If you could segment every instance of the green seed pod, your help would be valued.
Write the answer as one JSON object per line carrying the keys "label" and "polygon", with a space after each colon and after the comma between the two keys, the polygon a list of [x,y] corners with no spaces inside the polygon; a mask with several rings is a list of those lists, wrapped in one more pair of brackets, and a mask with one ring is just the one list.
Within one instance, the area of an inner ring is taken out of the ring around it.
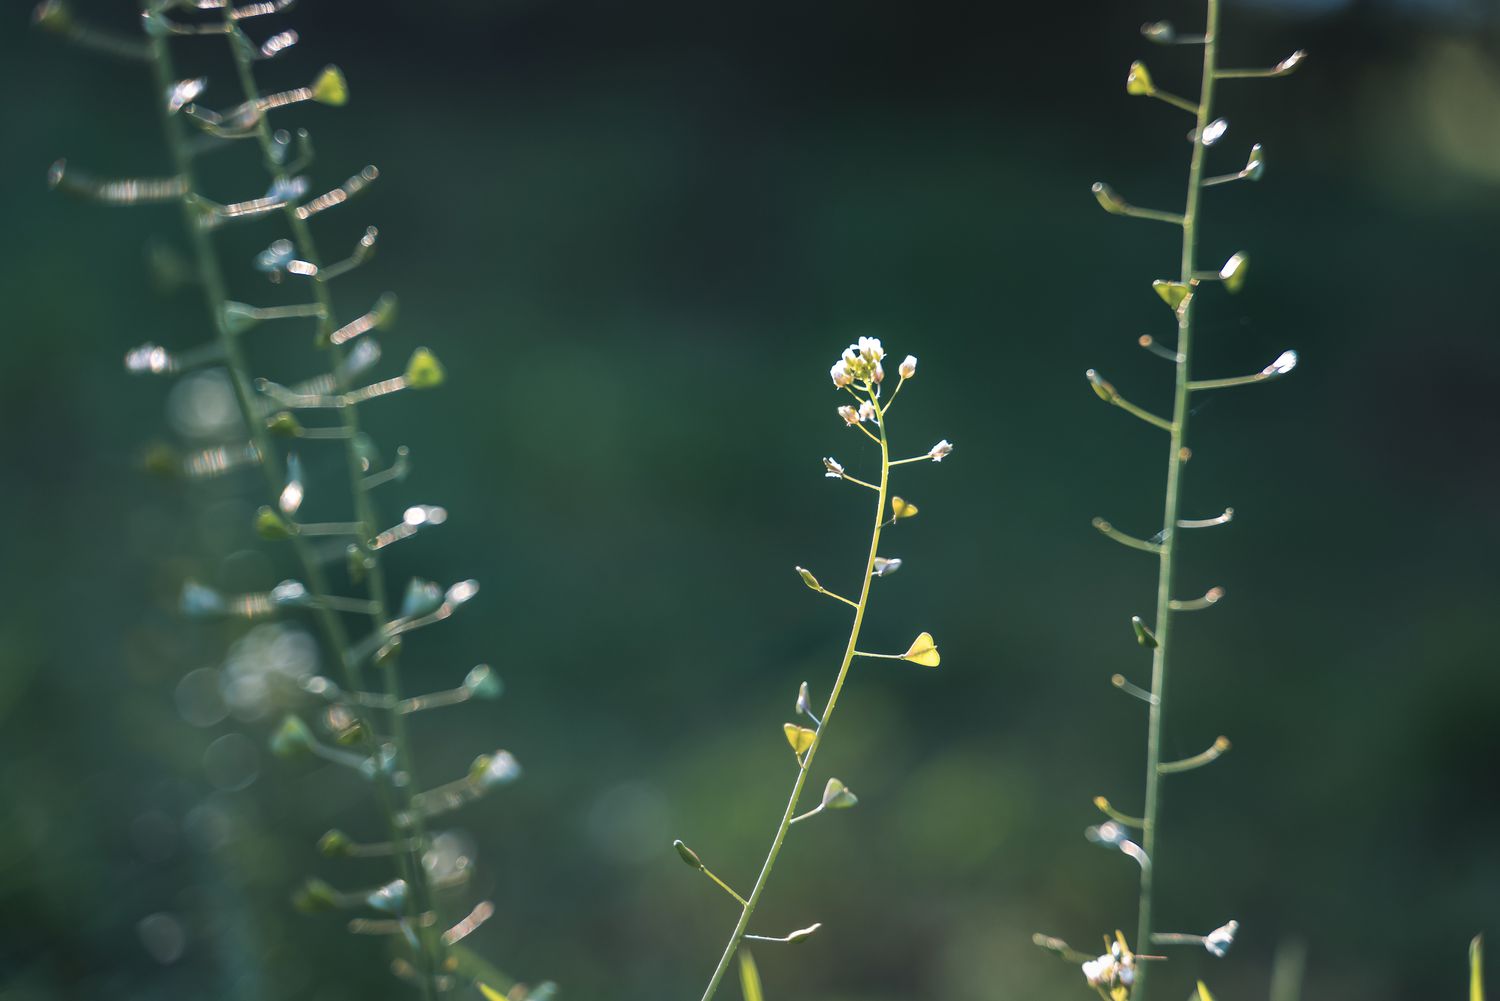
{"label": "green seed pod", "polygon": [[679,855],[686,864],[695,869],[703,869],[703,864],[697,855],[680,839],[673,842],[673,846]]}

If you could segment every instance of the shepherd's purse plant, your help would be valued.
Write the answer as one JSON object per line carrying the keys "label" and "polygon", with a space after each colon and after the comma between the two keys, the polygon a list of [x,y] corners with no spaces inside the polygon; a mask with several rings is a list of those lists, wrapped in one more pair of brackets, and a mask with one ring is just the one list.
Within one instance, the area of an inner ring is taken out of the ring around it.
{"label": "shepherd's purse plant", "polygon": [[[380,519],[375,491],[406,481],[410,456],[402,446],[388,464],[360,424],[360,409],[398,393],[436,388],[446,372],[431,352],[418,346],[400,373],[364,383],[382,355],[374,335],[395,321],[396,299],[387,293],[358,317],[342,321],[333,297],[334,280],[365,263],[375,248],[378,232],[369,227],[346,259],[325,264],[311,233],[315,218],[350,201],[379,176],[370,166],[323,194],[308,198],[312,146],[307,132],[272,128],[271,114],[308,103],[342,106],[349,96],[343,74],[331,64],[306,85],[265,94],[257,70],[299,41],[295,30],[251,32],[292,5],[292,0],[232,4],[227,0],[150,0],[141,12],[143,40],[87,26],[60,0],[47,0],[35,10],[36,25],[81,45],[149,68],[171,170],[162,177],[98,180],[59,159],[49,174],[54,188],[111,206],[178,205],[191,248],[187,279],[201,287],[212,324],[212,341],[180,350],[150,343],[131,349],[125,362],[132,373],[189,378],[220,370],[231,386],[242,435],[185,455],[156,452],[152,464],[196,482],[220,481],[258,467],[263,503],[253,521],[261,538],[289,549],[299,575],[265,592],[231,595],[190,579],[182,584],[181,611],[189,619],[236,623],[310,617],[340,677],[299,677],[300,712],[286,716],[271,738],[272,750],[285,757],[311,757],[347,767],[351,781],[369,784],[386,829],[359,838],[332,829],[317,844],[326,856],[373,859],[386,871],[364,889],[343,891],[311,878],[294,897],[301,910],[348,910],[350,932],[391,942],[393,972],[430,1000],[472,983],[489,999],[545,998],[551,985],[526,990],[471,951],[461,942],[496,911],[483,899],[454,913],[443,891],[465,881],[470,864],[437,850],[428,822],[514,780],[520,769],[511,753],[499,749],[476,757],[466,775],[433,788],[417,792],[415,757],[406,722],[411,713],[499,696],[501,681],[486,664],[472,668],[451,688],[415,697],[404,694],[399,667],[404,636],[449,618],[479,591],[472,579],[445,586],[414,578],[393,609],[382,556],[387,549],[446,521],[444,508],[414,503],[390,526]],[[232,300],[216,235],[231,225],[280,229],[252,265],[292,300],[264,306]],[[198,178],[203,155],[254,149],[267,178],[265,191],[226,205],[205,197]],[[250,367],[247,338],[300,327],[317,347],[322,371],[256,378]],[[234,93],[221,111],[200,102],[211,90],[208,77],[179,79],[172,51],[177,44],[222,46]],[[346,481],[345,509],[335,522],[301,517],[319,482]],[[321,719],[321,737],[302,717]]]}
{"label": "shepherd's purse plant", "polygon": [[[1229,523],[1234,515],[1231,507],[1212,517],[1184,517],[1184,473],[1192,454],[1188,444],[1189,422],[1197,394],[1270,381],[1293,371],[1298,355],[1289,349],[1253,375],[1195,380],[1192,369],[1196,299],[1215,285],[1232,294],[1242,290],[1248,273],[1248,255],[1236,251],[1216,270],[1200,270],[1198,247],[1205,189],[1245,181],[1259,181],[1266,167],[1262,146],[1253,144],[1242,168],[1214,176],[1206,169],[1210,151],[1224,139],[1229,123],[1213,114],[1215,89],[1221,81],[1285,77],[1304,60],[1301,50],[1265,69],[1223,69],[1219,64],[1220,0],[1207,0],[1206,24],[1202,34],[1182,35],[1167,21],[1144,25],[1142,35],[1154,44],[1201,48],[1202,68],[1198,99],[1193,101],[1159,88],[1143,62],[1132,63],[1125,82],[1128,95],[1153,98],[1191,116],[1191,152],[1184,209],[1179,213],[1136,207],[1103,182],[1093,185],[1093,195],[1108,213],[1174,226],[1182,231],[1180,270],[1176,278],[1153,280],[1152,288],[1172,312],[1176,326],[1175,346],[1165,346],[1149,335],[1139,338],[1142,347],[1172,364],[1174,375],[1172,416],[1165,418],[1135,405],[1093,368],[1085,376],[1100,399],[1166,434],[1168,439],[1162,527],[1152,538],[1127,535],[1104,518],[1095,518],[1094,527],[1107,538],[1155,558],[1158,570],[1154,619],[1131,618],[1134,640],[1152,656],[1149,687],[1138,686],[1119,673],[1112,678],[1115,688],[1143,703],[1147,712],[1144,805],[1139,815],[1127,815],[1102,796],[1094,801],[1106,819],[1086,831],[1088,838],[1131,859],[1140,869],[1135,949],[1187,945],[1221,958],[1230,947],[1239,925],[1233,920],[1205,934],[1160,933],[1153,910],[1155,873],[1161,861],[1158,845],[1163,783],[1168,777],[1209,765],[1231,748],[1229,740],[1220,735],[1202,752],[1181,760],[1162,760],[1169,671],[1174,665],[1174,621],[1176,614],[1206,610],[1224,598],[1223,589],[1214,586],[1198,597],[1178,598],[1177,563],[1184,534]],[[1038,935],[1036,943],[1080,965],[1087,985],[1108,1001],[1145,1001],[1151,961],[1162,957],[1137,954],[1121,931],[1105,936],[1105,952],[1097,957],[1078,952],[1059,939]],[[1209,1001],[1208,988],[1199,982],[1199,997]]]}
{"label": "shepherd's purse plant", "polygon": [[838,778],[828,777],[817,805],[799,813],[803,792],[855,658],[898,660],[936,669],[941,659],[931,634],[921,631],[903,653],[874,653],[857,649],[875,580],[896,572],[902,565],[901,558],[881,555],[882,532],[918,514],[917,504],[890,493],[892,468],[915,463],[943,461],[953,447],[945,438],[922,454],[893,460],[890,456],[889,415],[901,389],[916,376],[918,360],[909,354],[896,368],[895,384],[887,396],[882,391],[889,383],[883,363],[886,354],[879,339],[864,337],[846,349],[829,371],[835,390],[849,395],[853,402],[836,408],[846,426],[867,438],[879,452],[879,472],[875,483],[856,478],[833,456],[822,459],[826,477],[875,493],[869,548],[852,598],[826,588],[809,568],[794,568],[808,589],[848,606],[852,618],[844,651],[826,703],[816,712],[808,684],[802,683],[795,697],[795,713],[809,724],[786,722],[782,730],[797,762],[791,792],[758,875],[748,895],[742,895],[707,867],[698,854],[680,840],[674,844],[683,861],[709,879],[735,902],[740,914],[701,998],[712,999],[738,953],[742,988],[747,998],[759,1001],[760,979],[745,941],[790,944],[807,939],[821,927],[820,922],[780,935],[750,934],[750,925],[791,827],[830,811],[853,807],[858,801],[853,791]]}

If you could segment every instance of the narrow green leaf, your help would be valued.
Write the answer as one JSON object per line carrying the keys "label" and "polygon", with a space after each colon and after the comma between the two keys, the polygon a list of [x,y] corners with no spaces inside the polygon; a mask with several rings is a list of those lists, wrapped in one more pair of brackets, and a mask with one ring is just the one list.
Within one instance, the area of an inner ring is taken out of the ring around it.
{"label": "narrow green leaf", "polygon": [[743,1001],[764,1001],[764,997],[759,973],[752,956],[747,949],[741,948],[738,952]]}
{"label": "narrow green leaf", "polygon": [[1482,957],[1483,939],[1482,935],[1476,935],[1470,944],[1469,950],[1470,964],[1470,989],[1469,993],[1470,1001],[1484,1001],[1484,990],[1482,978]]}

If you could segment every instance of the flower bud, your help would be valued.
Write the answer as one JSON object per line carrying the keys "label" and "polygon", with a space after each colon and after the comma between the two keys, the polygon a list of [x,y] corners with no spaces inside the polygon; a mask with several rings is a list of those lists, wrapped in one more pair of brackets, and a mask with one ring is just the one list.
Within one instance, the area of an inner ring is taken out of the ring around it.
{"label": "flower bud", "polygon": [[884,378],[884,373],[883,368],[879,362],[876,362],[873,367],[872,380],[873,382],[878,384],[882,382]]}
{"label": "flower bud", "polygon": [[850,374],[846,363],[841,360],[830,369],[830,375],[836,388],[843,388],[851,385],[853,380]]}
{"label": "flower bud", "polygon": [[1237,252],[1229,258],[1219,272],[1219,276],[1228,292],[1233,293],[1239,292],[1244,286],[1248,269],[1248,255],[1243,252]]}
{"label": "flower bud", "polygon": [[1231,920],[1224,925],[1214,930],[1204,937],[1203,943],[1206,950],[1217,958],[1223,958],[1232,944],[1239,927],[1238,920]]}
{"label": "flower bud", "polygon": [[681,839],[673,841],[673,846],[686,864],[695,869],[703,869],[703,864],[695,852],[686,845]]}
{"label": "flower bud", "polygon": [[1127,77],[1126,86],[1127,93],[1133,96],[1149,96],[1155,93],[1154,83],[1145,65],[1139,61],[1131,63]]}
{"label": "flower bud", "polygon": [[319,840],[318,845],[319,851],[324,855],[330,857],[342,857],[351,854],[352,842],[348,835],[337,829],[327,831]]}
{"label": "flower bud", "polygon": [[945,439],[932,447],[928,454],[932,461],[939,462],[952,451],[953,445]]}
{"label": "flower bud", "polygon": [[837,411],[839,415],[845,422],[849,426],[855,426],[861,419],[858,412],[851,406],[846,405],[838,408]]}
{"label": "flower bud", "polygon": [[407,885],[405,880],[398,878],[378,888],[366,897],[366,904],[374,909],[394,914],[401,913],[404,909],[407,896]]}
{"label": "flower bud", "polygon": [[874,405],[871,401],[867,400],[862,402],[857,413],[858,420],[862,422],[873,420],[877,417]]}
{"label": "flower bud", "polygon": [[831,457],[824,457],[823,461],[825,466],[825,477],[838,479],[843,478],[846,469],[835,459]]}
{"label": "flower bud", "polygon": [[917,358],[912,355],[907,355],[900,365],[898,370],[902,379],[911,379],[915,374],[917,363]]}

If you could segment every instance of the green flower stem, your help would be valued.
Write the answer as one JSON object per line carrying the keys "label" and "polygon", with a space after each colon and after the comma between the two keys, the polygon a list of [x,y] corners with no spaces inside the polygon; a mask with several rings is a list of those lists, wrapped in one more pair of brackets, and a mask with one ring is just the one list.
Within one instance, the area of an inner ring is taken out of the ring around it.
{"label": "green flower stem", "polygon": [[791,824],[796,817],[798,804],[814,758],[820,746],[848,675],[868,605],[887,497],[890,468],[889,451],[883,410],[879,400],[872,397],[879,434],[877,440],[881,454],[881,469],[872,535],[859,598],[855,604],[853,620],[839,671],[812,742],[801,761],[788,803],[759,874],[717,966],[702,997],[702,1001],[710,1001],[715,995],[745,935],[756,907],[764,891]]}
{"label": "green flower stem", "polygon": [[[1178,335],[1173,417],[1171,422],[1155,626],[1156,646],[1153,657],[1148,724],[1146,781],[1142,848],[1154,864],[1141,868],[1139,906],[1136,942],[1141,945],[1151,942],[1153,913],[1154,874],[1161,803],[1161,757],[1166,685],[1172,644],[1172,598],[1176,565],[1179,510],[1185,457],[1183,451],[1189,415],[1193,303],[1191,298],[1178,313]],[[1195,273],[1199,214],[1206,148],[1200,138],[1211,119],[1219,16],[1219,0],[1208,0],[1202,78],[1184,211],[1180,279],[1187,284]],[[1146,1001],[1150,963],[1138,965],[1131,1001]]]}

